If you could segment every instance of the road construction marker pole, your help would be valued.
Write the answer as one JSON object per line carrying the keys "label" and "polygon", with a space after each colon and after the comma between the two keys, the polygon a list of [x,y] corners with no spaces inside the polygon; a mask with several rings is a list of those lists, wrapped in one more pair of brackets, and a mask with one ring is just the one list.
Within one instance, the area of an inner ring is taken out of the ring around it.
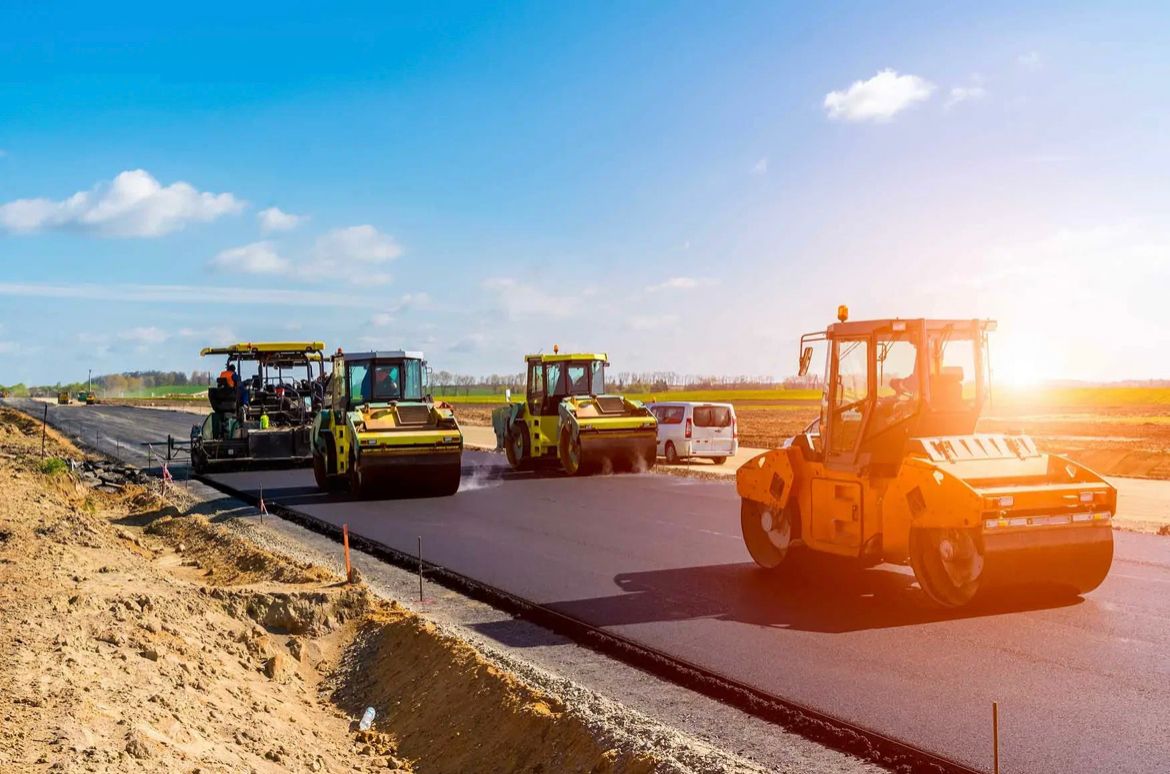
{"label": "road construction marker pole", "polygon": [[342,525],[343,533],[344,556],[346,572],[346,583],[352,583],[352,571],[350,557],[348,530],[348,526],[347,523]]}
{"label": "road construction marker pole", "polygon": [[998,711],[998,702],[993,702],[993,770],[994,774],[999,774],[1000,770],[999,759],[999,734]]}
{"label": "road construction marker pole", "polygon": [[418,538],[418,569],[419,591],[419,601],[422,602],[424,600],[423,583],[422,545],[421,535]]}
{"label": "road construction marker pole", "polygon": [[47,419],[48,407],[47,403],[44,407],[44,414],[42,428],[42,433],[41,456],[43,458],[45,454],[45,445],[46,437]]}

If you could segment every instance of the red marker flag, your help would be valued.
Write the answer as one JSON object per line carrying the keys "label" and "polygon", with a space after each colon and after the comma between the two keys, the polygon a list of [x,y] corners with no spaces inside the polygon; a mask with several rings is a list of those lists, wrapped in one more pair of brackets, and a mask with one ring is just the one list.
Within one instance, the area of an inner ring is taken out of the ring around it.
{"label": "red marker flag", "polygon": [[170,473],[166,463],[164,462],[162,469],[162,480],[167,483],[173,482],[173,478],[171,473]]}

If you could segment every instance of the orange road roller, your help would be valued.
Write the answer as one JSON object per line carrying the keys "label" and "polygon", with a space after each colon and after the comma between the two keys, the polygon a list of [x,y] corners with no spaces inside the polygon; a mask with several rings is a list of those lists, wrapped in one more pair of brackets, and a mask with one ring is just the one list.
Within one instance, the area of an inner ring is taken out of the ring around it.
{"label": "orange road roller", "polygon": [[990,389],[988,334],[996,328],[991,320],[892,319],[849,322],[847,308],[840,307],[837,323],[800,339],[800,373],[807,375],[816,345],[825,349],[826,364],[820,417],[781,447],[748,460],[737,472],[743,537],[750,555],[763,569],[781,568],[796,552],[811,551],[857,559],[864,567],[885,563],[910,564],[925,595],[939,607],[958,608],[993,590],[1019,586],[1050,587],[1078,593],[1090,592],[1106,578],[1113,558],[1112,516],[1116,511],[1116,490],[1090,469],[1058,455],[1041,453],[1027,435],[975,433],[976,424]]}

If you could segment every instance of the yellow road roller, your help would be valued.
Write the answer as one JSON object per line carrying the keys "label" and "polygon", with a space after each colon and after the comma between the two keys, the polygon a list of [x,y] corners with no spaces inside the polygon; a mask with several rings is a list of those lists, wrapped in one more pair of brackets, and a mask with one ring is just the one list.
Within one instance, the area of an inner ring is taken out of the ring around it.
{"label": "yellow road roller", "polygon": [[882,563],[909,563],[925,595],[939,607],[961,607],[989,591],[1010,586],[1045,586],[1085,594],[1105,580],[1113,558],[1112,516],[1116,511],[1117,491],[1093,471],[1064,457],[1040,452],[1031,438],[1021,435],[976,433],[976,424],[990,390],[988,336],[996,324],[988,320],[892,319],[849,322],[847,308],[839,308],[837,323],[801,338],[800,373],[807,374],[816,344],[827,350],[821,417],[782,446],[749,460],[736,472],[743,536],[750,555],[761,568],[779,569],[797,552],[810,551],[854,558],[866,566]]}
{"label": "yellow road roller", "polygon": [[498,446],[505,450],[510,465],[516,469],[527,469],[540,465],[560,466],[569,475],[623,471],[643,471],[651,469],[656,461],[657,421],[652,413],[639,402],[608,392],[605,374],[608,358],[604,353],[561,353],[555,346],[553,354],[527,355],[527,386],[525,400],[494,409],[492,418]]}

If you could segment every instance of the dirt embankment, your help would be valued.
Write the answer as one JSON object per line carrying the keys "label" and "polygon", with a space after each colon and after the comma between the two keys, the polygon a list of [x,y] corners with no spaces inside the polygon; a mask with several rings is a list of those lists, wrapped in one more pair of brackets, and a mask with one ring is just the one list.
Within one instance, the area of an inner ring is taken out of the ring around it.
{"label": "dirt embankment", "polygon": [[[477,650],[418,616],[320,569],[271,554],[201,515],[190,515],[130,482],[116,492],[92,489],[62,463],[41,463],[38,426],[18,413],[0,409],[0,621],[0,650],[7,655],[0,666],[0,770],[203,771],[350,771],[357,770],[646,772],[662,768],[653,752],[605,738],[555,696],[546,695],[486,660]],[[82,456],[66,440],[50,430],[49,454],[63,459]],[[373,729],[358,731],[357,720],[369,705],[377,710]]]}

